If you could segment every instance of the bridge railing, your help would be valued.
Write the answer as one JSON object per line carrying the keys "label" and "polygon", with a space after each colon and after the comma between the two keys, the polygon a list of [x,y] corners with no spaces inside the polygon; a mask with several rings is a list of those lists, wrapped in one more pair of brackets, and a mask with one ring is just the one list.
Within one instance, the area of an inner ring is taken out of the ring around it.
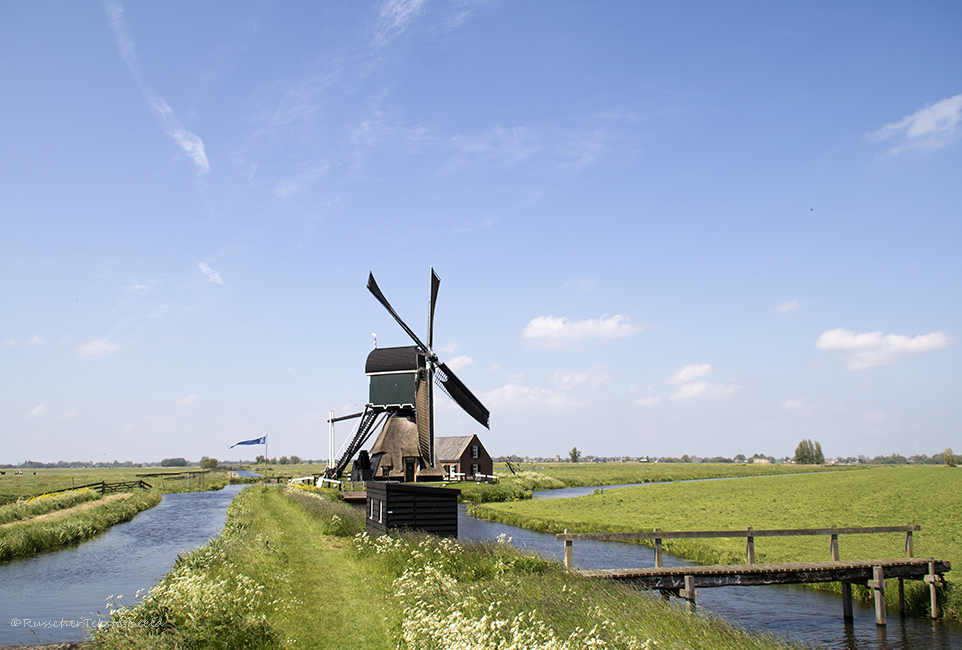
{"label": "bridge railing", "polygon": [[573,542],[586,540],[609,541],[653,540],[656,567],[663,567],[663,540],[678,539],[735,538],[743,537],[746,541],[747,564],[751,565],[755,564],[755,550],[754,541],[756,537],[823,536],[830,536],[830,555],[833,561],[840,561],[838,535],[851,534],[904,533],[906,558],[913,558],[913,533],[922,530],[919,525],[908,524],[903,526],[851,527],[840,528],[833,526],[828,528],[806,529],[784,529],[756,530],[751,527],[741,530],[715,531],[662,531],[656,528],[649,532],[595,533],[573,533],[567,528],[564,533],[556,534],[556,540],[564,542],[564,564],[567,569],[573,569]]}

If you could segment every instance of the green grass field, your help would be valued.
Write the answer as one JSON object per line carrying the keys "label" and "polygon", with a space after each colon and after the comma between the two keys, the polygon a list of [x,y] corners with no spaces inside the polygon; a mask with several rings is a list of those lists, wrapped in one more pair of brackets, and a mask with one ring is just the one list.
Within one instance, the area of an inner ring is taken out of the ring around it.
{"label": "green grass field", "polygon": [[[201,472],[200,467],[173,468],[143,467],[141,468],[84,468],[23,470],[24,474],[16,475],[13,470],[4,470],[5,474],[0,476],[0,505],[5,505],[25,497],[31,497],[59,490],[67,489],[102,481],[108,482],[137,481],[139,475],[151,473],[169,473],[171,477],[167,478],[161,476],[144,478],[146,482],[163,493],[182,492],[187,490],[187,479],[175,477],[187,471]],[[228,482],[225,472],[215,471],[203,477],[192,476],[190,480],[190,491],[220,489]]]}
{"label": "green grass field", "polygon": [[692,616],[677,607],[621,585],[607,585],[568,574],[556,563],[525,554],[504,543],[466,544],[419,534],[375,538],[353,535],[364,526],[363,515],[317,491],[255,485],[244,490],[230,506],[224,532],[205,547],[188,554],[136,607],[112,611],[115,625],[98,630],[91,644],[92,648],[327,648],[370,650],[470,647],[551,648],[558,650],[591,647],[631,648],[640,650],[669,649],[758,650],[796,647],[763,635],[751,634],[709,616]]}
{"label": "green grass field", "polygon": [[[656,485],[608,490],[579,498],[475,505],[471,511],[474,516],[548,532],[562,532],[566,527],[578,532],[608,532],[652,530],[727,530],[751,527],[758,529],[849,527],[919,524],[922,530],[914,535],[915,556],[946,559],[962,570],[962,519],[957,508],[962,490],[962,469],[939,466],[920,467],[881,467],[859,471],[793,475]],[[755,544],[757,562],[818,561],[831,559],[827,537],[757,538]],[[744,539],[712,539],[708,540],[678,540],[665,546],[670,553],[702,563],[741,563],[745,561]],[[841,559],[903,558],[905,536],[898,534],[840,536]],[[954,599],[950,605],[957,617],[959,606]]]}

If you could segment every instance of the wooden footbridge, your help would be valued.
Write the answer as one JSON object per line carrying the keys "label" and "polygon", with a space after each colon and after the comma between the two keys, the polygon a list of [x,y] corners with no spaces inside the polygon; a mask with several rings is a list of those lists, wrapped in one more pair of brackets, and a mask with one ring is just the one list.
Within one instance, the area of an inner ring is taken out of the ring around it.
{"label": "wooden footbridge", "polygon": [[[671,594],[686,600],[691,611],[695,609],[697,588],[840,582],[842,586],[843,616],[847,621],[853,618],[851,585],[856,584],[874,589],[877,625],[886,625],[885,589],[887,579],[898,579],[900,614],[905,613],[904,596],[904,580],[922,580],[930,585],[931,617],[938,618],[936,585],[944,581],[943,574],[951,569],[949,561],[913,557],[913,532],[921,531],[918,525],[885,527],[766,530],[714,531],[663,531],[619,533],[571,533],[569,529],[555,537],[564,543],[564,565],[569,570],[574,571],[573,542],[580,540],[615,541],[650,540],[654,547],[656,567],[650,568],[579,571],[580,575],[591,578],[628,581],[643,588],[660,591],[666,598]],[[746,540],[747,564],[737,565],[663,567],[662,541],[669,539],[698,539],[742,537]],[[831,561],[770,564],[755,564],[754,542],[756,537],[812,536],[830,536]],[[839,534],[905,533],[906,558],[842,561],[839,557]]]}

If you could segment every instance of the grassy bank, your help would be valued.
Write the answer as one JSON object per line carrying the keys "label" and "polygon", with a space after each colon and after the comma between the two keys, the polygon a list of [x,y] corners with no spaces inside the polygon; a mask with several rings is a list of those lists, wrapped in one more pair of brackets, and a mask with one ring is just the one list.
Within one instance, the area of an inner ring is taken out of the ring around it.
{"label": "grassy bank", "polygon": [[46,550],[87,539],[118,523],[130,520],[138,513],[159,503],[161,496],[159,492],[138,490],[125,498],[103,499],[79,504],[77,512],[64,512],[64,516],[52,518],[42,515],[0,527],[0,561],[31,555]]}
{"label": "grassy bank", "polygon": [[[759,477],[749,479],[670,484],[607,490],[580,498],[477,505],[470,511],[477,517],[546,532],[562,532],[566,527],[578,532],[608,532],[650,530],[705,530],[757,528],[806,528],[921,524],[922,530],[914,536],[915,556],[945,559],[962,568],[962,523],[957,515],[958,494],[962,493],[962,469],[935,466],[927,467],[880,468],[850,472]],[[830,559],[827,537],[794,537],[790,538],[762,538],[755,541],[757,562],[819,561]],[[744,541],[735,539],[675,540],[665,546],[669,553],[697,562],[727,564],[744,563]],[[894,558],[904,556],[904,538],[897,534],[841,536],[841,559]],[[907,595],[920,615],[927,604],[927,589],[920,583],[906,582]],[[959,589],[951,589],[944,604],[949,615],[957,619],[962,613]],[[893,589],[886,596],[897,597]]]}
{"label": "grassy bank", "polygon": [[101,495],[87,488],[52,494],[44,494],[34,497],[21,498],[14,502],[0,507],[0,525],[23,520],[75,506],[88,501],[99,499]]}
{"label": "grassy bank", "polygon": [[524,554],[506,544],[467,544],[420,535],[373,538],[356,532],[364,525],[360,512],[312,491],[279,487],[254,486],[241,492],[229,508],[224,532],[205,547],[188,554],[136,607],[113,609],[112,625],[98,630],[91,644],[96,648],[350,648],[354,649],[515,648],[659,648],[768,649],[792,647],[768,637],[750,634],[718,620],[688,614],[649,595],[618,586],[590,582],[564,572],[557,563]]}

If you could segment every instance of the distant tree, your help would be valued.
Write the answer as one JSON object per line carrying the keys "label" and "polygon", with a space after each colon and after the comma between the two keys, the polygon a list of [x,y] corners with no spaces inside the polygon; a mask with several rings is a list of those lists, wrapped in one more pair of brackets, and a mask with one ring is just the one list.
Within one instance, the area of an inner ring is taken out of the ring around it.
{"label": "distant tree", "polygon": [[293,455],[292,454],[289,458],[289,463],[292,464],[302,464],[302,460],[299,456]]}
{"label": "distant tree", "polygon": [[216,469],[218,465],[218,460],[215,458],[210,458],[205,456],[200,460],[200,465],[201,469],[205,469],[209,470]]}
{"label": "distant tree", "polygon": [[691,458],[688,454],[684,454],[680,459],[681,462],[686,463],[691,462]]}
{"label": "distant tree", "polygon": [[799,444],[795,451],[794,460],[795,464],[815,464],[820,465],[824,464],[824,456],[819,442],[814,443],[809,439],[804,439]]}
{"label": "distant tree", "polygon": [[581,461],[582,452],[577,449],[577,447],[573,447],[569,452],[569,460],[573,463],[577,463]]}
{"label": "distant tree", "polygon": [[947,447],[943,452],[943,461],[947,466],[952,467],[957,467],[959,459],[955,455],[951,447]]}
{"label": "distant tree", "polygon": [[257,455],[255,461],[256,464],[266,464],[267,462],[267,458],[263,455]]}
{"label": "distant tree", "polygon": [[185,467],[189,464],[185,458],[179,457],[181,458],[166,458],[161,461],[161,467]]}
{"label": "distant tree", "polygon": [[742,463],[746,461],[746,456],[743,454],[737,454],[733,459],[737,462]]}
{"label": "distant tree", "polygon": [[287,456],[283,456],[279,459],[278,463],[282,465],[286,465],[289,463],[289,459]]}

